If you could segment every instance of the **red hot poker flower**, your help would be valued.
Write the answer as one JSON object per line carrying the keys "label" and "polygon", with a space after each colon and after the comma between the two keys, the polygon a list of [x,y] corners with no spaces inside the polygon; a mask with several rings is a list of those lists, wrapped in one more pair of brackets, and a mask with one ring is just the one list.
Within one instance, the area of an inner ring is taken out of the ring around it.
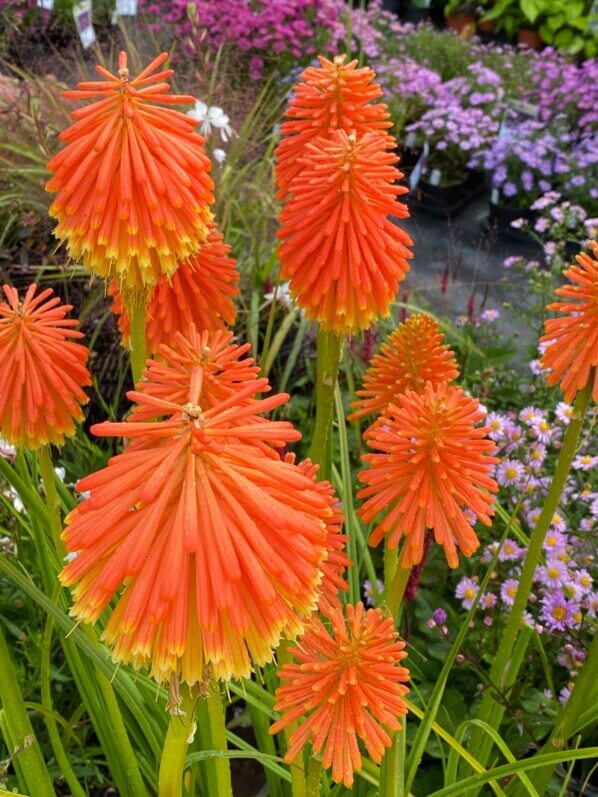
{"label": "red hot poker flower", "polygon": [[122,435],[132,443],[104,469],[81,480],[78,488],[92,494],[69,515],[63,536],[69,551],[78,553],[61,574],[62,583],[71,587],[75,598],[72,614],[86,622],[96,621],[116,595],[118,599],[102,636],[113,648],[113,659],[146,667],[159,682],[178,678],[190,684],[205,680],[206,671],[218,678],[248,677],[252,661],[261,666],[269,661],[282,636],[295,637],[316,605],[326,542],[325,522],[330,515],[329,505],[299,468],[281,461],[275,449],[300,436],[288,422],[272,422],[260,414],[283,404],[289,396],[255,397],[270,388],[266,379],[256,379],[253,361],[239,358],[245,349],[230,345],[230,337],[199,335],[193,330],[189,341],[177,336],[176,350],[162,349],[163,364],[151,362],[136,390],[127,394],[137,405],[125,423],[103,423],[92,430],[102,436]]}
{"label": "red hot poker flower", "polygon": [[454,354],[449,346],[443,343],[443,336],[436,323],[431,317],[421,314],[415,314],[397,327],[382,344],[379,352],[373,358],[363,380],[363,389],[357,391],[358,400],[353,402],[354,411],[349,417],[349,421],[369,415],[383,413],[391,402],[395,401],[397,396],[409,389],[420,393],[428,380],[434,386],[453,381],[458,375]]}
{"label": "red hot poker flower", "polygon": [[15,288],[4,284],[3,291],[6,301],[0,304],[0,436],[15,445],[34,449],[50,443],[60,445],[66,436],[74,435],[76,424],[83,419],[81,406],[89,401],[84,389],[92,383],[86,365],[89,353],[86,347],[73,341],[81,339],[84,335],[75,329],[79,324],[77,320],[65,318],[73,306],[61,304],[51,289],[45,289],[36,295],[37,285],[31,284],[22,302]]}
{"label": "red hot poker flower", "polygon": [[385,617],[379,609],[365,610],[360,602],[355,607],[347,605],[347,624],[340,610],[335,609],[330,612],[331,631],[315,616],[296,647],[291,650],[295,661],[284,665],[279,672],[281,684],[276,693],[276,709],[282,713],[282,718],[271,727],[270,733],[276,733],[296,721],[300,725],[292,734],[285,760],[293,762],[307,742],[311,741],[314,754],[321,754],[324,768],[332,767],[333,780],[350,788],[353,782],[353,772],[362,768],[358,739],[362,740],[371,759],[378,765],[391,739],[385,728],[395,732],[401,728],[398,718],[407,711],[403,697],[407,692],[408,670],[400,665],[406,654],[390,617]]}
{"label": "red hot poker flower", "polygon": [[540,364],[551,371],[546,379],[549,385],[560,384],[566,401],[571,402],[577,392],[585,387],[593,377],[592,398],[598,402],[598,241],[590,244],[591,254],[580,253],[577,257],[577,263],[563,272],[570,282],[555,291],[556,295],[565,299],[548,305],[546,310],[561,314],[556,318],[550,318],[545,321],[545,334],[539,341],[547,345]]}
{"label": "red hot poker flower", "polygon": [[382,96],[382,90],[379,84],[374,82],[375,74],[369,67],[358,67],[357,59],[345,64],[346,56],[341,54],[331,61],[319,55],[319,66],[305,69],[293,92],[281,130],[282,137],[276,152],[276,178],[281,200],[289,191],[292,180],[303,170],[299,159],[305,156],[307,144],[319,137],[328,139],[338,130],[360,137],[368,132],[377,131],[382,134],[388,149],[393,149],[397,146],[392,136],[384,132],[393,126],[386,105],[372,102]]}
{"label": "red hot poker flower", "polygon": [[210,162],[203,149],[203,138],[194,132],[195,120],[183,113],[159,106],[193,103],[195,98],[185,95],[170,95],[167,81],[174,73],[169,69],[153,74],[169,56],[162,53],[136,77],[130,80],[126,53],[120,52],[118,77],[100,66],[95,67],[105,82],[85,82],[63,95],[68,99],[93,100],[92,104],[71,113],[76,122],[58,136],[67,145],[47,165],[54,174],[45,188],[57,194],[49,213],[59,221],[54,234],[67,245],[70,258],[83,260],[85,265],[106,279],[116,279],[124,290],[138,291],[157,282],[161,274],[172,275],[182,260],[195,253],[207,237],[211,214],[208,206],[213,200],[213,183],[209,176]]}
{"label": "red hot poker flower", "polygon": [[368,328],[378,317],[388,315],[399,284],[408,269],[410,238],[390,217],[406,218],[407,208],[396,199],[407,190],[395,184],[402,175],[394,166],[398,158],[386,150],[384,138],[378,133],[366,133],[359,141],[339,130],[329,140],[319,139],[307,145],[305,157],[301,158],[302,172],[293,180],[291,195],[281,213],[280,245],[281,279],[290,281],[290,290],[310,318],[319,322],[323,329],[339,333],[352,332]]}
{"label": "red hot poker flower", "polygon": [[457,547],[468,557],[478,548],[479,541],[463,511],[467,507],[486,525],[490,525],[497,483],[490,476],[491,469],[499,460],[491,455],[497,447],[487,436],[489,429],[475,425],[485,417],[476,400],[466,395],[460,387],[427,383],[421,395],[407,389],[371,429],[367,444],[378,453],[365,454],[363,458],[371,467],[360,473],[359,478],[368,486],[359,491],[358,497],[366,499],[358,513],[365,522],[372,522],[382,511],[387,513],[371,534],[370,544],[376,545],[388,534],[388,548],[396,547],[402,535],[406,537],[401,562],[402,567],[417,565],[422,561],[426,528],[434,529],[435,540],[443,545],[448,564],[452,567],[458,566]]}

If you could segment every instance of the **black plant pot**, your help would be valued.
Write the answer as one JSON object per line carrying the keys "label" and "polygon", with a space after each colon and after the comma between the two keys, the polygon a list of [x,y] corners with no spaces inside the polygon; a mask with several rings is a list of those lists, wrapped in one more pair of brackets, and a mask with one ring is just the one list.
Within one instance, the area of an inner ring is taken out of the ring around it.
{"label": "black plant pot", "polygon": [[420,8],[409,4],[406,5],[404,13],[404,18],[406,22],[410,22],[416,24],[426,21],[429,17],[430,9],[426,8]]}
{"label": "black plant pot", "polygon": [[399,146],[395,151],[400,159],[397,165],[400,171],[407,175],[409,175],[422,155],[422,148],[403,147]]}
{"label": "black plant pot", "polygon": [[496,230],[499,235],[517,241],[525,241],[529,242],[532,239],[527,231],[514,228],[511,226],[512,222],[519,218],[524,218],[532,222],[535,217],[535,212],[529,208],[518,208],[507,205],[499,204],[491,202],[488,219],[488,226]]}
{"label": "black plant pot", "polygon": [[462,210],[477,196],[485,189],[485,176],[483,172],[477,171],[470,171],[465,179],[461,183],[449,186],[436,186],[422,179],[412,197],[412,202],[415,207],[429,213],[440,216],[451,217],[456,215]]}

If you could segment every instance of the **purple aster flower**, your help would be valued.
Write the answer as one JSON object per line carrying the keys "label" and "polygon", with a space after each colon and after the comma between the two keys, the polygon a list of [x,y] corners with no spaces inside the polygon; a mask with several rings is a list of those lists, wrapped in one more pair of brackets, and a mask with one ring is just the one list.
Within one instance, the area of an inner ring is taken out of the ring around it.
{"label": "purple aster flower", "polygon": [[596,467],[598,464],[598,456],[592,456],[588,454],[576,456],[572,464],[576,470],[589,471]]}
{"label": "purple aster flower", "polygon": [[570,684],[562,688],[559,694],[559,698],[558,699],[560,704],[564,706],[568,701],[570,697],[573,686],[574,685]]}
{"label": "purple aster flower", "polygon": [[562,533],[566,531],[566,522],[563,516],[559,512],[555,512],[552,517],[550,525],[551,529],[555,530]]}
{"label": "purple aster flower", "polygon": [[478,584],[472,579],[464,576],[457,585],[455,592],[455,596],[460,599],[464,608],[468,610],[471,609],[479,588]]}
{"label": "purple aster flower", "polygon": [[519,420],[528,425],[531,425],[538,421],[542,420],[545,417],[543,411],[537,408],[532,406],[528,406],[521,410],[518,416]]}
{"label": "purple aster flower", "polygon": [[559,402],[555,409],[555,416],[558,421],[564,425],[568,425],[571,419],[573,412],[573,406],[565,402]]}
{"label": "purple aster flower", "polygon": [[497,596],[489,592],[485,592],[482,596],[480,600],[479,607],[484,610],[488,610],[494,608],[497,603]]}
{"label": "purple aster flower", "polygon": [[497,321],[500,317],[500,312],[496,309],[489,308],[483,311],[480,316],[480,321],[484,323],[493,323]]}
{"label": "purple aster flower", "polygon": [[538,441],[545,444],[550,442],[553,434],[552,428],[548,421],[543,417],[533,422],[531,428],[532,433]]}
{"label": "purple aster flower", "polygon": [[594,591],[587,595],[582,602],[582,606],[586,610],[588,618],[595,619],[598,615],[598,591]]}
{"label": "purple aster flower", "polygon": [[495,412],[490,412],[486,419],[486,427],[490,430],[487,435],[494,441],[498,442],[504,439],[505,434],[506,423],[509,419],[504,416]]}
{"label": "purple aster flower", "polygon": [[536,569],[535,576],[535,580],[539,582],[543,585],[554,589],[562,586],[569,578],[569,572],[566,564],[556,559],[548,559],[546,566],[540,566]]}
{"label": "purple aster flower", "polygon": [[541,603],[542,607],[540,615],[540,619],[549,631],[563,631],[574,623],[574,616],[576,607],[574,603],[566,599],[562,592],[556,591],[550,593],[543,597]]}
{"label": "purple aster flower", "polygon": [[445,610],[441,608],[438,608],[433,611],[432,617],[437,624],[442,625],[446,623],[447,618],[447,614]]}
{"label": "purple aster flower", "polygon": [[501,486],[509,486],[514,485],[521,479],[525,472],[523,464],[517,460],[511,459],[503,459],[497,467],[496,474],[496,479]]}
{"label": "purple aster flower", "polygon": [[515,579],[511,578],[504,581],[504,582],[501,586],[500,595],[501,599],[505,605],[512,606],[517,593],[519,582]]}
{"label": "purple aster flower", "polygon": [[528,464],[533,471],[539,471],[544,461],[546,454],[546,446],[541,443],[537,443],[530,448],[528,458]]}
{"label": "purple aster flower", "polygon": [[516,561],[522,558],[522,555],[525,554],[525,549],[522,548],[513,540],[506,538],[503,544],[498,557],[498,560],[502,562],[509,561]]}

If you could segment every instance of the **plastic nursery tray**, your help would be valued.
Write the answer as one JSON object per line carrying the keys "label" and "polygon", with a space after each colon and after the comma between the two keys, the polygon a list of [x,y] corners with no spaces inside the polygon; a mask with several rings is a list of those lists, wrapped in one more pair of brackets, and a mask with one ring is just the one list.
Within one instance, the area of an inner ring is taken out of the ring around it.
{"label": "plastic nursery tray", "polygon": [[423,180],[419,184],[407,202],[415,209],[440,216],[451,217],[456,215],[481,193],[485,190],[485,178],[483,173],[472,171],[464,182],[453,186],[444,187],[432,185]]}

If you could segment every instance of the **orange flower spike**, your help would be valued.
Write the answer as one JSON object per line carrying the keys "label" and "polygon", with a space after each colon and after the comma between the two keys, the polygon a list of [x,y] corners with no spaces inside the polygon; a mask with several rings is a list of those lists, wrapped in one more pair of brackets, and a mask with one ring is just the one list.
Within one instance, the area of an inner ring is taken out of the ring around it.
{"label": "orange flower spike", "polygon": [[84,419],[81,406],[89,401],[84,389],[92,383],[86,365],[89,353],[86,347],[73,341],[81,339],[84,335],[75,329],[79,325],[77,320],[65,318],[73,306],[61,304],[51,289],[45,289],[36,295],[37,285],[31,284],[21,302],[15,288],[4,284],[3,291],[6,301],[0,304],[0,435],[14,445],[35,449],[50,443],[61,445],[66,437],[74,434],[76,424]]}
{"label": "orange flower spike", "polygon": [[304,156],[307,144],[319,137],[329,138],[337,129],[349,134],[353,132],[359,137],[368,132],[378,131],[383,135],[388,149],[395,149],[396,143],[392,136],[384,132],[393,126],[386,105],[372,102],[382,96],[382,90],[379,84],[374,82],[375,74],[369,67],[358,67],[357,59],[345,64],[346,56],[341,54],[331,61],[319,55],[319,67],[311,66],[304,70],[290,100],[281,129],[281,139],[276,152],[276,179],[279,190],[278,199],[284,199],[293,179],[302,169],[299,159]]}
{"label": "orange flower spike", "polygon": [[402,728],[397,718],[407,713],[403,697],[407,692],[408,670],[399,664],[407,656],[390,617],[385,617],[379,609],[364,610],[363,603],[346,606],[347,624],[339,608],[330,612],[331,631],[315,616],[296,647],[290,651],[296,661],[284,665],[279,672],[281,684],[276,693],[275,709],[282,713],[282,718],[269,729],[272,735],[298,720],[300,726],[292,733],[285,761],[295,760],[307,742],[311,741],[314,755],[321,754],[324,768],[332,768],[333,780],[350,788],[353,782],[353,773],[361,769],[361,756],[358,744],[358,736],[362,740],[371,759],[377,764],[381,762],[384,751],[392,742],[387,730],[396,731]]}
{"label": "orange flower spike", "polygon": [[466,395],[460,387],[427,383],[421,395],[409,390],[397,397],[396,404],[390,404],[386,412],[373,427],[367,439],[369,446],[379,453],[366,454],[363,458],[371,466],[358,476],[368,486],[358,491],[358,497],[366,499],[357,514],[366,522],[372,522],[382,511],[387,514],[372,532],[369,544],[376,545],[387,535],[389,548],[396,548],[401,536],[406,535],[400,566],[407,568],[422,562],[426,528],[434,529],[435,540],[443,545],[448,564],[451,568],[458,565],[457,547],[468,557],[479,547],[479,541],[463,512],[468,507],[482,523],[490,526],[497,484],[490,476],[493,465],[500,461],[491,454],[496,450],[495,444],[487,438],[488,428],[475,425],[485,417],[476,400]]}
{"label": "orange flower spike", "polygon": [[395,183],[403,175],[394,167],[397,157],[386,151],[384,139],[379,133],[367,133],[358,141],[341,131],[334,134],[330,141],[320,139],[307,145],[305,157],[301,159],[302,171],[292,182],[292,193],[281,213],[280,245],[281,279],[290,281],[290,290],[310,318],[319,322],[324,330],[340,333],[353,332],[367,328],[379,317],[388,315],[400,282],[409,268],[406,259],[411,257],[411,238],[389,218],[405,218],[408,214],[406,207],[396,199],[407,190]]}
{"label": "orange flower spike", "polygon": [[[182,263],[170,280],[163,275],[154,291],[146,312],[146,336],[148,351],[156,355],[162,344],[172,345],[178,331],[187,336],[191,326],[213,333],[233,324],[236,316],[234,299],[239,293],[238,283],[239,275],[235,260],[229,256],[230,246],[224,243],[222,233],[212,228],[206,243],[202,244],[198,252]],[[130,320],[124,309],[118,285],[114,280],[108,291],[114,298],[112,309],[119,317],[119,325],[124,343],[128,345],[130,330]]]}
{"label": "orange flower spike", "polygon": [[395,401],[397,396],[409,389],[420,393],[428,381],[434,386],[453,381],[459,376],[454,354],[450,347],[443,343],[444,337],[434,319],[422,314],[414,314],[397,327],[382,344],[379,352],[372,359],[370,365],[363,378],[363,389],[356,392],[358,399],[351,404],[356,409],[347,419],[354,420],[368,415],[383,413],[391,402]]}
{"label": "orange flower spike", "polygon": [[539,339],[546,346],[541,362],[543,367],[551,370],[546,379],[549,385],[560,384],[566,401],[571,402],[577,392],[587,385],[593,374],[592,399],[598,402],[598,241],[590,242],[591,254],[581,253],[576,258],[577,264],[563,271],[569,282],[554,292],[565,301],[558,301],[547,306],[548,311],[561,314],[555,318],[545,320],[545,335]]}
{"label": "orange flower spike", "polygon": [[175,676],[190,684],[204,681],[208,671],[217,678],[248,677],[252,661],[261,666],[269,661],[282,636],[295,637],[316,605],[326,542],[325,524],[330,515],[329,504],[297,466],[281,461],[275,448],[300,438],[289,422],[273,422],[261,415],[289,400],[287,394],[256,398],[269,389],[267,379],[257,379],[254,360],[242,357],[247,348],[230,344],[231,333],[199,334],[192,328],[189,340],[177,335],[175,349],[161,348],[162,363],[149,362],[143,381],[127,396],[137,404],[125,423],[105,423],[92,428],[99,436],[124,436],[132,442],[102,470],[83,479],[77,487],[91,495],[69,515],[63,536],[68,549],[78,554],[62,571],[61,582],[71,587],[75,599],[72,614],[86,622],[96,621],[116,595],[117,600],[102,637],[113,647],[113,659],[148,668],[156,681],[171,681]]}
{"label": "orange flower spike", "polygon": [[[348,585],[343,576],[346,569],[351,566],[351,561],[344,551],[348,537],[342,533],[344,519],[339,500],[331,483],[326,480],[317,481],[318,466],[313,464],[309,458],[299,463],[299,469],[314,482],[316,490],[324,497],[331,510],[331,515],[326,522],[326,540],[327,558],[321,565],[322,577],[320,598],[318,604],[318,610],[327,615],[334,609],[340,609],[341,605],[338,593],[348,591]],[[284,459],[288,462],[295,462],[295,454],[288,453]]]}
{"label": "orange flower spike", "polygon": [[211,217],[209,205],[213,200],[213,184],[208,172],[211,166],[203,148],[204,139],[193,130],[196,121],[184,114],[162,105],[194,103],[194,98],[187,95],[170,95],[167,80],[174,72],[169,69],[153,74],[169,56],[162,53],[134,79],[129,78],[126,53],[120,53],[118,77],[98,65],[95,69],[105,82],[82,82],[76,90],[64,92],[66,99],[95,100],[92,104],[71,113],[76,122],[58,136],[67,146],[48,162],[48,169],[55,174],[47,183],[46,189],[57,194],[49,213],[58,220],[55,236],[67,243],[68,253],[104,278],[117,279],[122,288],[136,293],[157,282],[161,274],[173,275],[180,261],[195,253],[206,238]]}

